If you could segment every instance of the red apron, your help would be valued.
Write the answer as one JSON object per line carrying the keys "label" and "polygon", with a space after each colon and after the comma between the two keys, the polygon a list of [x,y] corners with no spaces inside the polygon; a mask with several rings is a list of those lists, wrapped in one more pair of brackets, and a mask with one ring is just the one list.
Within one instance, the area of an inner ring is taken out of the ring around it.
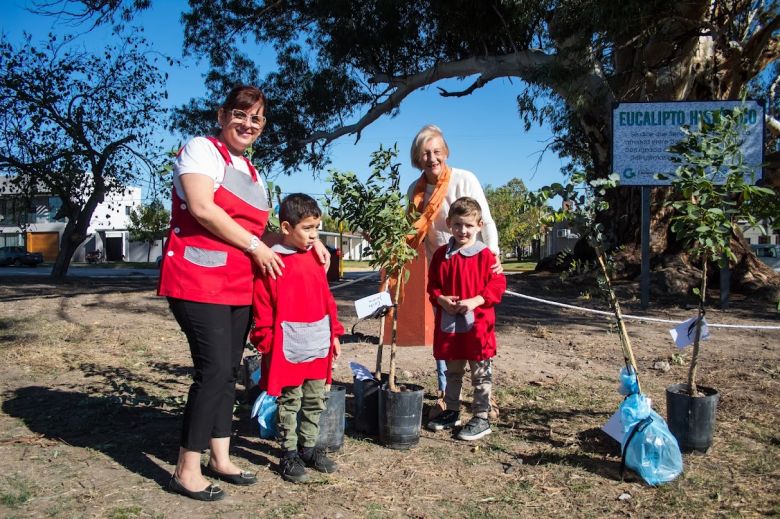
{"label": "red apron", "polygon": [[262,373],[260,379],[260,388],[267,391],[269,395],[278,396],[285,387],[302,385],[303,381],[325,379],[327,384],[331,382],[334,339],[344,334],[343,325],[338,321],[336,303],[330,291],[323,266],[319,262],[315,251],[300,252],[278,244],[271,248],[283,258],[285,266],[284,275],[274,280],[266,276],[256,278],[255,283],[253,310],[255,317],[255,327],[250,336],[250,340],[262,354]]}
{"label": "red apron", "polygon": [[[235,306],[250,305],[252,301],[253,271],[252,259],[244,251],[225,242],[200,225],[187,209],[187,204],[173,188],[171,226],[165,247],[158,290],[158,295],[191,301]],[[268,198],[263,182],[258,180],[256,170],[245,157],[251,176],[232,167],[232,159],[225,145],[213,137],[208,137],[225,161],[226,165],[223,182],[214,193],[214,202],[236,222],[255,236],[262,236],[269,214]]]}

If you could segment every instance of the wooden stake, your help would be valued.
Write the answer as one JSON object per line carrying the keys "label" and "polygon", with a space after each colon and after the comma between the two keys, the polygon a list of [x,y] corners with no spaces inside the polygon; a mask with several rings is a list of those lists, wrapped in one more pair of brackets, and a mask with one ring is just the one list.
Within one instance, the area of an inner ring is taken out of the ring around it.
{"label": "wooden stake", "polygon": [[608,290],[609,302],[616,318],[621,345],[626,366],[632,369],[637,378],[637,388],[641,394],[641,387],[639,382],[637,366],[630,341],[620,307],[619,303],[612,287],[606,264],[604,250],[599,246],[595,247],[597,260],[604,275]]}
{"label": "wooden stake", "polygon": [[[386,314],[380,318],[379,342],[377,352],[376,362],[374,375],[376,380],[381,381],[382,364],[383,356],[383,346],[384,338],[385,320]],[[389,276],[385,276],[381,288],[380,292],[386,292],[389,281]]]}
{"label": "wooden stake", "polygon": [[396,354],[397,346],[396,342],[397,330],[397,315],[398,307],[397,303],[400,295],[400,290],[403,279],[404,270],[402,266],[399,272],[398,279],[395,289],[395,295],[394,302],[397,304],[391,309],[392,315],[391,353],[390,356],[389,379],[389,388],[392,392],[396,392],[397,390],[395,383],[396,359]]}

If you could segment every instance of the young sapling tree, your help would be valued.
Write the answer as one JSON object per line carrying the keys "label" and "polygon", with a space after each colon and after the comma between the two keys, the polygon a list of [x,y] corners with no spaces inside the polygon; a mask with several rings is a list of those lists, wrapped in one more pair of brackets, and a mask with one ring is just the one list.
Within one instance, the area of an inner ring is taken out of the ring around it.
{"label": "young sapling tree", "polygon": [[[347,223],[350,228],[362,231],[369,244],[370,266],[385,271],[385,276],[381,290],[386,290],[391,279],[396,280],[393,300],[397,303],[402,292],[402,286],[409,277],[403,266],[417,256],[417,252],[408,243],[408,238],[416,234],[405,205],[405,197],[399,189],[399,164],[395,161],[398,154],[397,145],[387,149],[380,145],[379,149],[371,155],[370,166],[373,172],[363,184],[354,172],[332,171],[329,178],[331,185],[326,202],[327,211],[334,219]],[[391,349],[389,373],[389,387],[391,391],[398,391],[395,382],[396,358],[397,304],[390,309],[392,321]],[[384,327],[382,321],[377,356],[376,377],[381,380],[382,342],[382,331]]]}
{"label": "young sapling tree", "polygon": [[708,266],[714,262],[724,269],[736,258],[731,248],[737,220],[743,220],[753,227],[762,218],[778,219],[780,208],[777,195],[772,189],[754,185],[756,164],[746,164],[741,147],[744,109],[739,107],[730,112],[716,113],[711,123],[701,123],[698,128],[682,127],[684,138],[671,148],[672,160],[679,165],[671,179],[671,187],[674,197],[665,203],[677,210],[670,226],[677,238],[690,252],[692,258],[701,262],[702,273],[699,287],[693,290],[698,297],[698,313],[687,383],[690,397],[699,396],[696,381],[702,325],[705,313]]}
{"label": "young sapling tree", "polygon": [[[586,180],[584,173],[575,172],[568,183],[564,185],[557,183],[542,188],[538,191],[529,195],[528,203],[539,207],[555,197],[560,197],[562,202],[559,209],[544,212],[545,223],[567,222],[594,250],[600,273],[597,277],[598,286],[606,298],[615,317],[622,350],[626,367],[636,373],[636,362],[620,305],[612,285],[612,263],[608,254],[610,247],[609,240],[604,226],[598,219],[599,214],[609,208],[606,196],[609,190],[617,186],[618,176],[614,174],[605,179]],[[637,389],[641,390],[637,378]]]}

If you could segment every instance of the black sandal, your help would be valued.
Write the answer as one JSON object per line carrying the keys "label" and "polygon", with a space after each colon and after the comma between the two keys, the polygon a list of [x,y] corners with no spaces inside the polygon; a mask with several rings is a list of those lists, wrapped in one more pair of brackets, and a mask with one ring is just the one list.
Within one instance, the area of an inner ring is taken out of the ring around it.
{"label": "black sandal", "polygon": [[206,475],[235,485],[246,486],[257,483],[257,478],[256,474],[248,471],[242,471],[237,474],[224,474],[217,471],[208,465],[202,466],[202,472]]}
{"label": "black sandal", "polygon": [[199,491],[191,491],[185,488],[174,475],[169,482],[168,487],[170,491],[190,498],[195,500],[204,501],[217,501],[222,499],[225,497],[226,493],[218,486],[211,484],[203,490]]}

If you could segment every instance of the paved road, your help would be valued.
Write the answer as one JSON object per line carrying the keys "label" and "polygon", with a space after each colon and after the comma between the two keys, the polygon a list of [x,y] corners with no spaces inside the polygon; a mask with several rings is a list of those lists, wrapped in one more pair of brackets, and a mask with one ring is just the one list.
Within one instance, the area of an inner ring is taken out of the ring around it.
{"label": "paved road", "polygon": [[[72,265],[68,271],[67,278],[74,278],[86,277],[93,278],[155,278],[159,277],[159,270],[155,268],[154,269],[132,268],[99,268],[88,266]],[[52,270],[51,266],[42,266],[37,268],[25,267],[0,267],[0,278],[5,277],[46,277],[50,276]],[[346,272],[342,282],[357,279],[366,276],[372,272],[357,271],[355,272]],[[378,279],[378,273],[374,275]]]}
{"label": "paved road", "polygon": [[[67,276],[69,278],[89,277],[92,278],[134,278],[145,277],[154,278],[159,277],[159,269],[125,268],[97,268],[95,267],[74,265],[69,268]],[[25,267],[0,267],[0,277],[47,277],[51,275],[52,266],[42,266],[37,268]]]}

